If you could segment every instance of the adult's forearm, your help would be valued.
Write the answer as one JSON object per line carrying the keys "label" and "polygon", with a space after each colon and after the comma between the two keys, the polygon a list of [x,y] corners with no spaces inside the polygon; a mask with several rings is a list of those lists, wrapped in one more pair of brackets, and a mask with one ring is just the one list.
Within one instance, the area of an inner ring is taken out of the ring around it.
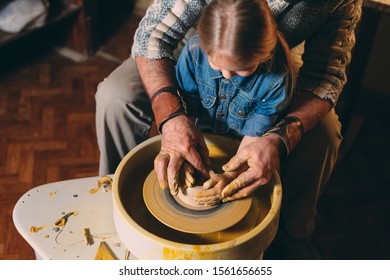
{"label": "adult's forearm", "polygon": [[327,100],[322,99],[311,93],[306,91],[302,91],[297,93],[290,106],[288,113],[288,115],[294,116],[300,119],[305,133],[314,127],[329,111],[332,107],[331,102]]}
{"label": "adult's forearm", "polygon": [[289,109],[289,111],[286,117],[289,121],[285,122],[284,135],[285,138],[281,137],[282,141],[284,139],[287,149],[287,153],[291,153],[294,148],[298,144],[304,133],[308,132],[311,129],[327,114],[332,107],[331,102],[327,100],[322,99],[310,93],[311,92],[301,91],[294,98]]}
{"label": "adult's forearm", "polygon": [[153,93],[162,88],[171,86],[175,84],[175,75],[173,61],[167,58],[163,58],[158,60],[150,60],[142,56],[136,57],[136,62],[139,74],[144,87],[150,99],[152,97]]}
{"label": "adult's forearm", "polygon": [[187,113],[187,109],[183,99],[178,91],[177,91],[175,79],[173,62],[169,59],[165,58],[157,60],[150,60],[144,57],[137,57],[136,61],[141,80],[150,100],[158,131],[162,134],[162,127],[164,123],[177,116],[182,115]]}
{"label": "adult's forearm", "polygon": [[308,92],[299,92],[294,98],[289,108],[288,113],[281,121],[268,131],[265,135],[276,135],[280,138],[279,145],[279,149],[280,155],[286,154],[290,154],[299,142],[303,135],[305,133],[311,129],[328,113],[332,106],[330,102],[322,99]]}

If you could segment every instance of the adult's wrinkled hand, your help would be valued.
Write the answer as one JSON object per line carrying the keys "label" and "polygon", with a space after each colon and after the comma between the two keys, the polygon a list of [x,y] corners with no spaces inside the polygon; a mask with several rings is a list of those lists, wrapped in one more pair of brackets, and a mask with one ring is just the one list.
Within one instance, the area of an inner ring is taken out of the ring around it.
{"label": "adult's wrinkled hand", "polygon": [[167,121],[163,126],[162,131],[161,149],[154,162],[154,168],[157,174],[158,180],[161,188],[169,187],[171,194],[176,195],[180,187],[183,183],[183,177],[187,178],[188,186],[192,186],[194,181],[195,171],[203,178],[208,178],[208,172],[210,164],[208,149],[203,136],[199,129],[195,125],[193,120],[189,117],[185,115],[181,115]]}
{"label": "adult's wrinkled hand", "polygon": [[246,197],[251,194],[259,187],[268,183],[273,175],[274,170],[280,171],[280,150],[279,152],[280,139],[274,135],[269,135],[264,137],[255,137],[245,136],[241,142],[236,155],[231,158],[229,162],[222,167],[225,172],[216,177],[209,180],[203,185],[207,190],[198,194],[197,202],[201,204],[215,204],[221,201],[224,202],[238,199]]}

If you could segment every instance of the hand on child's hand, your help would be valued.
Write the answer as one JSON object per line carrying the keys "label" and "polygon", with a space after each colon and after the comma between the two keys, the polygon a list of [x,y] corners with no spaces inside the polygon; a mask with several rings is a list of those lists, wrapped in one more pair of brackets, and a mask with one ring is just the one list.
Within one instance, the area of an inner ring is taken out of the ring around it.
{"label": "hand on child's hand", "polygon": [[224,188],[240,174],[240,172],[225,172],[221,174],[215,174],[214,172],[210,172],[210,179],[205,182],[203,186],[206,190],[198,193],[196,198],[196,202],[201,205],[206,205],[208,206],[217,204],[221,202],[223,198],[222,196],[222,192]]}

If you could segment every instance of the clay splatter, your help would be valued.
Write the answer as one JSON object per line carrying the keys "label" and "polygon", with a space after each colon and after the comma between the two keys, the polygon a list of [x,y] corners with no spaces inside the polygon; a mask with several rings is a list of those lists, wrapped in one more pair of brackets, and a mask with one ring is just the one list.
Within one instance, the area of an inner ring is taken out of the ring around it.
{"label": "clay splatter", "polygon": [[36,233],[43,229],[45,227],[41,226],[42,227],[31,226],[30,231],[30,232],[35,233]]}
{"label": "clay splatter", "polygon": [[96,192],[101,191],[106,192],[111,191],[113,179],[108,176],[102,176],[101,179],[97,180],[96,185],[96,187],[90,190],[90,193],[93,194],[98,193]]}

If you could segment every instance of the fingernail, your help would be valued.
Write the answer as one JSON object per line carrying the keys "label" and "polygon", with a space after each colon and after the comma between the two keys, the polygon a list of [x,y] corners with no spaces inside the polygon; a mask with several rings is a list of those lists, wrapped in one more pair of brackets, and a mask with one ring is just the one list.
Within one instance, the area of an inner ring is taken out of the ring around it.
{"label": "fingernail", "polygon": [[223,203],[228,202],[234,200],[232,198],[228,197],[223,199],[222,200]]}

